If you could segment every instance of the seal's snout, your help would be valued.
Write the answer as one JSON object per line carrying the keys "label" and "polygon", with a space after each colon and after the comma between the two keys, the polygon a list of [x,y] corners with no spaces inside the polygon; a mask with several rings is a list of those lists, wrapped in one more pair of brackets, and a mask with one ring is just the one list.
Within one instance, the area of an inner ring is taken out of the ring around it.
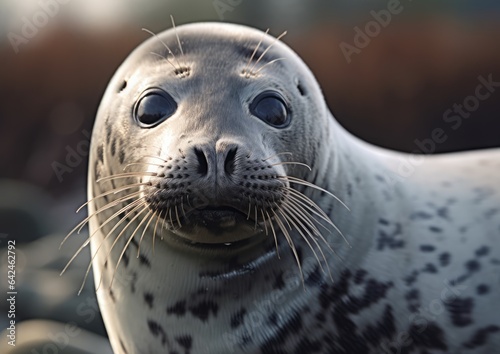
{"label": "seal's snout", "polygon": [[165,221],[165,225],[175,234],[192,242],[205,243],[227,243],[249,238],[262,232],[280,207],[285,195],[284,189],[286,185],[282,178],[283,173],[281,164],[271,163],[267,156],[277,156],[259,151],[234,140],[222,139],[215,142],[201,142],[187,146],[180,146],[176,155],[163,158],[166,164],[154,164],[156,170],[150,179],[151,187],[145,187],[146,199],[150,209]]}

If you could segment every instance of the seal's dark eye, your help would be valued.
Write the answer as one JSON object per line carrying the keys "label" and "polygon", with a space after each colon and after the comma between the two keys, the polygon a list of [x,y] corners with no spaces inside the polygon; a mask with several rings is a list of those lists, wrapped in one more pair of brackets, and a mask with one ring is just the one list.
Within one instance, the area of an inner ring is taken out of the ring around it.
{"label": "seal's dark eye", "polygon": [[250,106],[250,113],[259,118],[268,124],[273,125],[271,126],[282,128],[288,125],[289,121],[290,121],[287,107],[283,98],[277,92],[263,92],[254,99]]}
{"label": "seal's dark eye", "polygon": [[154,89],[146,92],[139,100],[136,105],[134,113],[135,119],[141,127],[146,128],[154,127],[172,115],[177,110],[177,105],[173,98],[169,94],[162,90],[158,89]]}

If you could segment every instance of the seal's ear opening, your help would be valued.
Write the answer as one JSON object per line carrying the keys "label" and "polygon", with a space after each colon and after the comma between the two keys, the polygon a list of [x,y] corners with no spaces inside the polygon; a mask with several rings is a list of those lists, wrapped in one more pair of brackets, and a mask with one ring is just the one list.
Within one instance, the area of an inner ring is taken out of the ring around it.
{"label": "seal's ear opening", "polygon": [[119,93],[123,91],[127,86],[127,80],[124,80],[121,84],[118,90]]}
{"label": "seal's ear opening", "polygon": [[306,94],[306,92],[300,80],[297,80],[297,84],[296,86],[301,96],[305,96]]}

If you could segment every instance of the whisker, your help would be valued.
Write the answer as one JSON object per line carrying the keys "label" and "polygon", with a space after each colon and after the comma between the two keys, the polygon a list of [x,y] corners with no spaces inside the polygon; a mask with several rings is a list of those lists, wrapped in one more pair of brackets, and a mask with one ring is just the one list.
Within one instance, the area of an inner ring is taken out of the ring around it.
{"label": "whisker", "polygon": [[268,212],[266,210],[266,214],[267,216],[269,221],[270,227],[272,231],[275,243],[276,250],[278,258],[279,259],[280,259],[280,255],[278,245],[276,233],[274,228],[272,220]]}
{"label": "whisker", "polygon": [[105,210],[117,205],[126,200],[134,198],[137,195],[141,193],[141,191],[137,191],[139,192],[134,192],[128,195],[117,200],[111,202],[100,208],[80,222],[68,233],[60,244],[59,249],[61,249],[61,248],[68,239],[74,232],[78,230],[77,234],[78,233],[82,230],[86,223],[93,217]]}
{"label": "whisker", "polygon": [[171,15],[170,14],[172,24],[176,35],[180,51],[181,51],[181,55],[184,55],[183,49],[181,43],[174,20],[173,16]]}
{"label": "whisker", "polygon": [[153,176],[154,177],[158,175],[156,172],[143,171],[145,172],[129,172],[117,174],[100,178],[95,181],[98,183],[105,181],[122,178],[135,177]]}
{"label": "whisker", "polygon": [[262,207],[260,210],[262,217],[265,230],[266,237],[268,235],[268,231],[267,224],[264,214],[264,211]]}
{"label": "whisker", "polygon": [[[136,191],[115,200],[107,204],[94,213],[93,215],[96,215],[101,212],[109,209],[112,207],[116,206],[125,201],[136,197],[142,193],[142,191]],[[78,229],[77,233],[79,234],[83,228],[85,226],[83,225]]]}
{"label": "whisker", "polygon": [[[109,285],[109,289],[111,289],[118,268],[123,256],[135,235],[138,230],[142,224],[146,219],[147,218],[143,218],[136,228],[134,230],[131,235],[128,239],[121,252],[116,265]],[[110,252],[114,245],[122,235],[124,230],[136,219],[146,210],[149,209],[147,205],[131,219],[127,225],[121,232],[119,236],[115,239],[115,243],[111,246]],[[145,201],[144,204],[148,204]]]}
{"label": "whisker", "polygon": [[179,217],[177,204],[175,204],[175,212],[176,220],[178,223],[180,229],[182,226],[181,222]]}
{"label": "whisker", "polygon": [[[316,235],[321,239],[332,252],[336,255],[336,252],[332,249],[330,245],[324,237],[315,226],[299,208],[293,208],[288,205],[287,210],[297,218],[297,221],[301,226],[308,234],[313,241],[320,252],[325,263],[327,267],[330,278],[332,278],[331,271],[325,255],[321,247],[314,236],[310,232],[307,228],[302,222],[303,221],[312,231]],[[320,266],[324,272],[324,270],[320,262]]]}
{"label": "whisker", "polygon": [[156,236],[157,228],[160,218],[161,211],[160,213],[156,213],[155,211],[155,215],[157,216],[157,220],[156,220],[153,233],[152,248],[153,251],[152,252],[154,257],[155,249],[155,240]]}
{"label": "whisker", "polygon": [[124,172],[128,167],[136,165],[147,165],[156,166],[160,168],[163,168],[164,166],[163,164],[159,164],[148,162],[134,162],[126,165],[123,169]]}
{"label": "whisker", "polygon": [[110,194],[116,194],[120,192],[134,187],[138,187],[144,185],[148,185],[151,183],[149,182],[145,182],[141,183],[137,183],[120,187],[114,188],[92,198],[80,206],[76,211],[77,214],[80,210],[91,202],[99,198],[106,196]]}
{"label": "whisker", "polygon": [[325,193],[329,195],[339,202],[348,210],[350,211],[349,207],[339,198],[329,191],[309,182],[301,179],[290,176],[277,176],[278,178],[288,180],[289,183],[293,183],[302,185],[316,189]]}
{"label": "whisker", "polygon": [[[309,242],[308,238],[303,232],[299,226],[293,221],[293,218],[287,217],[280,207],[279,211],[281,215],[282,215],[284,219],[291,219],[288,221],[293,224],[295,228],[299,233],[312,251],[322,271],[325,272],[321,263],[321,261],[314,248],[310,242]],[[322,251],[321,251],[321,247],[319,247],[313,237],[312,238],[309,233],[310,238],[314,241],[321,252],[324,260],[326,264],[326,262],[327,262],[325,257]],[[306,232],[308,232],[308,231],[297,219],[297,221]]]}
{"label": "whisker", "polygon": [[[341,235],[343,239],[349,247],[352,247],[345,236],[342,232],[329,218],[321,209],[316,203],[309,198],[303,194],[291,188],[286,189],[297,197],[296,201],[300,203],[299,199],[301,199],[311,204],[310,206],[308,205],[303,205],[307,207],[308,207],[309,210],[319,217],[325,221],[330,225]],[[318,211],[319,212],[315,212],[311,207],[312,207]]]}
{"label": "whisker", "polygon": [[309,171],[312,171],[311,167],[308,165],[304,163],[298,162],[289,161],[285,161],[283,162],[275,163],[270,165],[270,166],[285,165],[299,165],[305,167],[309,169]]}
{"label": "whisker", "polygon": [[178,70],[174,64],[173,62],[172,62],[166,57],[158,53],[154,52],[151,51],[150,54],[155,55],[161,58],[162,59],[166,60],[174,69],[174,70]]}
{"label": "whisker", "polygon": [[[79,290],[78,295],[81,293],[88,277],[91,268],[94,261],[102,246],[106,240],[112,233],[127,217],[133,213],[139,208],[141,207],[141,203],[140,205],[136,206],[127,212],[127,214],[121,219],[118,222],[102,240],[95,252],[91,257],[91,259],[88,266],[81,286]],[[97,287],[96,288],[96,292],[97,292],[101,283],[103,275],[101,273],[101,278]],[[109,256],[109,252],[108,255],[103,259],[107,260]]]}
{"label": "whisker", "polygon": [[266,34],[268,34],[269,30],[269,27],[262,35],[250,58],[247,64],[243,70],[244,74],[245,72],[246,77],[249,77],[249,74],[248,69],[257,51],[262,43],[263,40]]}
{"label": "whisker", "polygon": [[181,67],[176,57],[166,43],[154,33],[150,31],[147,29],[143,28],[142,30],[148,33],[158,39],[164,46],[172,56],[174,59],[174,60],[178,66],[178,68],[176,68],[173,64],[174,69],[177,70],[181,68]]}
{"label": "whisker", "polygon": [[281,152],[261,160],[263,161],[263,162],[275,157],[282,155],[288,155],[292,156],[294,154],[291,152]]}
{"label": "whisker", "polygon": [[150,216],[149,220],[145,226],[140,238],[138,246],[137,257],[138,259],[139,257],[141,244],[147,230],[155,215],[155,213],[151,211],[149,211],[147,216],[146,217],[146,218]]}
{"label": "whisker", "polygon": [[254,75],[258,74],[261,71],[267,66],[272,64],[278,61],[284,60],[287,58],[278,58],[273,60],[272,60],[262,66],[256,71],[255,70]]}
{"label": "whisker", "polygon": [[302,269],[296,248],[290,235],[286,229],[286,228],[279,217],[273,209],[272,211],[275,217],[275,219],[278,225],[282,231],[289,245],[296,260],[299,270],[301,279],[304,286],[305,286]]}
{"label": "whisker", "polygon": [[253,72],[256,66],[265,55],[273,46],[276,42],[280,40],[281,38],[287,34],[287,31],[284,31],[282,34],[275,38],[271,44],[267,47],[254,64],[250,70],[250,72]]}

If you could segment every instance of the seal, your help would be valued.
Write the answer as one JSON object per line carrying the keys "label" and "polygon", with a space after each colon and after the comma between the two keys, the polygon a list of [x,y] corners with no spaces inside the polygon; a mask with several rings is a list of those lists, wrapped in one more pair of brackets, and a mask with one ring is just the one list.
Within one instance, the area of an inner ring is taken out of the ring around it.
{"label": "seal", "polygon": [[[431,156],[418,156],[389,151],[367,144],[348,133],[332,117],[312,72],[290,48],[265,32],[233,24],[200,23],[181,26],[152,37],[136,49],[120,67],[109,84],[98,111],[92,136],[88,178],[89,216],[76,229],[90,222],[90,248],[100,308],[115,353],[490,353],[500,351],[500,317],[496,309],[500,300],[500,153],[498,149]],[[416,167],[409,172],[403,168],[408,162]]]}

